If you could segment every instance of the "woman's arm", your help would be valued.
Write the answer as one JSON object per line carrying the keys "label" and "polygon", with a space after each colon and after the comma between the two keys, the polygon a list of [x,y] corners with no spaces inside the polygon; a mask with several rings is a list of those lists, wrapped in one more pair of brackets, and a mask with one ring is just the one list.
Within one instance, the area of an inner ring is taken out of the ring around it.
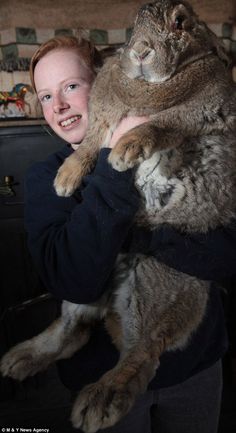
{"label": "woman's arm", "polygon": [[25,210],[25,224],[28,235],[28,241],[29,249],[43,281],[46,286],[56,297],[77,303],[88,303],[96,301],[103,292],[105,283],[113,267],[118,254],[133,220],[139,204],[139,196],[134,186],[133,173],[130,169],[122,173],[113,170],[106,160],[110,149],[102,149],[95,169],[92,175],[88,176],[85,180],[81,195],[78,192],[69,198],[57,197],[53,187],[53,180],[58,168],[70,151],[66,149],[67,155],[55,154],[44,163],[39,163],[33,166],[26,179],[25,194],[26,201]]}
{"label": "woman's arm", "polygon": [[189,274],[205,280],[220,281],[226,278],[230,278],[236,275],[236,220],[233,220],[231,224],[226,227],[219,227],[204,234],[198,233],[186,234],[166,225],[159,228],[151,232],[140,228],[134,227],[130,232],[130,249],[134,252],[141,252],[155,256],[157,260],[181,272]]}

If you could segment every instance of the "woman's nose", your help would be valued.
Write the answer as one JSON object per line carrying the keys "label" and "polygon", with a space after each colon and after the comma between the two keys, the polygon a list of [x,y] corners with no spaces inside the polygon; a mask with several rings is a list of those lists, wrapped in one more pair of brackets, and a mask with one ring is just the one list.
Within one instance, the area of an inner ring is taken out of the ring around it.
{"label": "woman's nose", "polygon": [[53,109],[54,113],[59,113],[69,108],[69,104],[68,103],[62,95],[58,94],[54,96],[53,101]]}

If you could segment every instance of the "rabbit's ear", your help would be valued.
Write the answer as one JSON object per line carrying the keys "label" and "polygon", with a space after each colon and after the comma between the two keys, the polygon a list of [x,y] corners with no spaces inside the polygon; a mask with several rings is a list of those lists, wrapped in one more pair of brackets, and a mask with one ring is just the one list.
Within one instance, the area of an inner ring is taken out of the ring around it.
{"label": "rabbit's ear", "polygon": [[[210,48],[214,50],[215,53],[222,62],[228,67],[230,64],[231,63],[225,47],[222,41],[216,36],[214,32],[213,32],[204,24],[204,26],[208,34],[209,39],[210,43]],[[203,26],[203,23],[201,23],[202,24]]]}
{"label": "rabbit's ear", "polygon": [[228,55],[225,47],[222,41],[210,30],[209,29],[211,38],[213,44],[213,48],[218,56],[220,60],[222,60],[225,65],[228,66],[230,65],[230,59]]}

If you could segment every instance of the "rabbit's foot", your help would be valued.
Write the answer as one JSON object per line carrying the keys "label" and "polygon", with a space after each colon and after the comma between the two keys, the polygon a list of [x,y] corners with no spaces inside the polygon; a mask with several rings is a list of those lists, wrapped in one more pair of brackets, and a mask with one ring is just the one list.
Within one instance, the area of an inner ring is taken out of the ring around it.
{"label": "rabbit's foot", "polygon": [[29,340],[19,344],[8,351],[3,357],[0,363],[0,371],[3,376],[8,376],[14,379],[21,381],[25,379],[26,377],[35,375],[38,372],[46,369],[50,363],[54,360],[50,354],[46,354],[41,352],[34,347],[31,341]]}
{"label": "rabbit's foot", "polygon": [[109,161],[114,169],[121,172],[133,167],[141,163],[152,155],[155,144],[153,138],[144,136],[138,130],[144,125],[141,125],[125,134],[120,138],[118,142],[112,150],[108,158]]}
{"label": "rabbit's foot", "polygon": [[117,389],[113,383],[104,383],[104,381],[99,381],[99,382],[86,386],[80,393],[75,402],[72,413],[71,419],[72,423],[75,428],[81,428],[84,432],[89,433],[112,426],[125,415],[133,404],[133,399],[130,392],[122,386],[122,389]]}
{"label": "rabbit's foot", "polygon": [[82,170],[82,166],[80,162],[77,157],[73,154],[67,158],[59,169],[55,178],[54,183],[54,187],[58,196],[63,196],[67,197],[73,194],[76,188],[80,185],[82,176],[83,176]]}

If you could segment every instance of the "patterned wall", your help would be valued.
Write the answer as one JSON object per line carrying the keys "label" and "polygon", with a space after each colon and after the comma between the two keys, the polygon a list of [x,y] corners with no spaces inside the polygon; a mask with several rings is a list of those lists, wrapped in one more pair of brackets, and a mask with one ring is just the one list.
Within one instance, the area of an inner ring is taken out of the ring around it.
{"label": "patterned wall", "polygon": [[[55,35],[62,34],[76,34],[76,29],[63,29],[29,28],[18,27],[0,30],[0,92],[9,91],[18,83],[30,84],[29,74],[28,72],[30,59],[39,45]],[[87,30],[88,35],[94,42],[99,50],[111,46],[118,46],[123,44],[129,37],[131,28],[125,29],[104,30],[98,29]],[[232,61],[232,71],[234,80],[236,81],[236,26],[229,22],[221,24],[209,24],[209,26],[223,41],[227,50],[230,54]],[[5,111],[0,103],[0,117],[10,116],[12,114]],[[34,117],[40,114],[34,109],[31,113],[27,113],[29,116]]]}

